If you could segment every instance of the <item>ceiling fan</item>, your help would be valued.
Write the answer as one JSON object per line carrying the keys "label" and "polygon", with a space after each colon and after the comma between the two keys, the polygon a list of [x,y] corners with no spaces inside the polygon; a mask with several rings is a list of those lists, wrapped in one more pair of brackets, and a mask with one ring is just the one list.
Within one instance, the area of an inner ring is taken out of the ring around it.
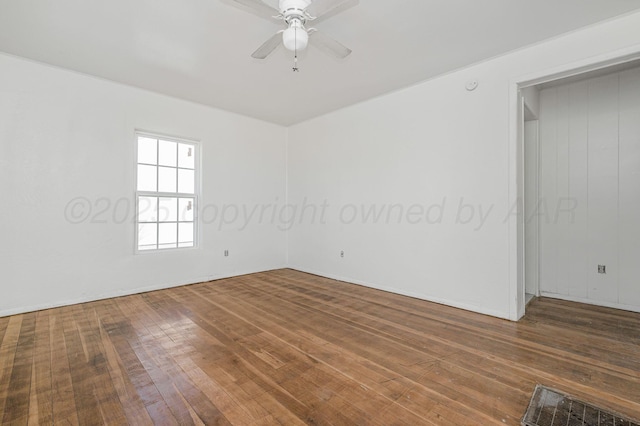
{"label": "ceiling fan", "polygon": [[306,24],[312,21],[316,23],[321,21],[358,4],[360,0],[279,0],[279,7],[276,9],[260,0],[231,0],[234,2],[250,8],[260,16],[270,20],[276,19],[284,21],[287,26],[285,30],[280,30],[259,47],[251,56],[257,59],[264,59],[282,44],[286,49],[294,52],[296,61],[294,65],[294,71],[298,71],[297,66],[297,53],[305,49],[309,42],[324,51],[338,58],[343,59],[350,55],[352,51],[337,41],[314,28],[306,28]]}

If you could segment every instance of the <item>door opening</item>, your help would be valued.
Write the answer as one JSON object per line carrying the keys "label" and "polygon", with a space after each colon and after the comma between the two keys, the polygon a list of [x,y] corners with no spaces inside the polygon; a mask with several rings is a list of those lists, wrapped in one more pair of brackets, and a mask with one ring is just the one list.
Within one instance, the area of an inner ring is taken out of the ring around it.
{"label": "door opening", "polygon": [[514,184],[511,196],[513,203],[520,203],[521,207],[517,220],[512,223],[512,263],[513,267],[511,278],[515,296],[512,300],[512,317],[517,320],[525,314],[526,305],[535,297],[541,295],[540,284],[541,269],[540,254],[541,247],[539,215],[536,214],[540,201],[540,169],[541,165],[539,131],[539,101],[538,96],[540,89],[550,85],[582,80],[640,66],[640,45],[625,50],[604,55],[600,58],[594,58],[587,62],[567,66],[563,69],[549,74],[542,73],[517,80],[512,83],[511,99],[512,123],[511,141],[513,149],[512,160],[514,165],[511,169],[516,174],[510,179]]}

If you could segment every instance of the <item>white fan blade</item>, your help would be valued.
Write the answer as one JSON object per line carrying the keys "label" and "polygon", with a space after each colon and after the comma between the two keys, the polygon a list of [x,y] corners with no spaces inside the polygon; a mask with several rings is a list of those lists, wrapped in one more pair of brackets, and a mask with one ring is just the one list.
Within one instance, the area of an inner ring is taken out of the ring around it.
{"label": "white fan blade", "polygon": [[352,53],[352,50],[346,47],[337,41],[321,32],[317,31],[309,32],[309,42],[320,49],[340,59],[344,59]]}
{"label": "white fan blade", "polygon": [[264,59],[272,53],[278,46],[282,44],[282,34],[281,36],[282,30],[274,35],[270,38],[254,52],[251,56],[257,59]]}
{"label": "white fan blade", "polygon": [[271,20],[275,16],[279,15],[280,13],[278,10],[265,3],[261,0],[231,0],[232,2],[240,4],[248,8],[259,16]]}
{"label": "white fan blade", "polygon": [[317,19],[313,21],[315,23],[323,21],[333,16],[359,4],[359,0],[314,0],[308,9],[309,13]]}

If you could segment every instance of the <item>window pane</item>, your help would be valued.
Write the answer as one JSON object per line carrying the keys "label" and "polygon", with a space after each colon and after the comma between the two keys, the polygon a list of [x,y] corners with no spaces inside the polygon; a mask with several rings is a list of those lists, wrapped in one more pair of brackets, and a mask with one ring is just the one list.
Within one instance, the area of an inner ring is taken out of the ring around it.
{"label": "window pane", "polygon": [[137,189],[140,191],[157,191],[157,183],[156,166],[138,165],[138,171],[137,176],[138,182]]}
{"label": "window pane", "polygon": [[158,187],[158,192],[176,192],[176,175],[177,169],[173,168],[165,167],[159,167],[158,180],[159,178]]}
{"label": "window pane", "polygon": [[157,207],[158,197],[138,197],[138,222],[155,222],[157,219]]}
{"label": "window pane", "polygon": [[190,242],[186,243],[179,243],[178,246],[179,248],[183,248],[194,247],[194,243],[193,242]]}
{"label": "window pane", "polygon": [[195,184],[194,179],[195,175],[193,170],[189,170],[179,169],[178,172],[178,193],[193,194],[195,191]]}
{"label": "window pane", "polygon": [[168,244],[161,244],[157,247],[160,249],[170,249],[178,247],[176,243],[170,243]]}
{"label": "window pane", "polygon": [[181,243],[194,242],[194,227],[193,223],[179,223],[179,240],[177,240]]}
{"label": "window pane", "polygon": [[155,246],[157,242],[157,226],[154,222],[154,224],[138,224],[138,248],[142,250],[142,249],[147,248],[151,248],[155,249]]}
{"label": "window pane", "polygon": [[159,198],[158,217],[158,221],[163,222],[173,222],[177,221],[178,207],[178,202],[177,198],[167,198],[163,197]]}
{"label": "window pane", "polygon": [[180,143],[178,146],[178,167],[191,169],[195,169],[195,148],[193,145]]}
{"label": "window pane", "polygon": [[138,163],[157,164],[157,140],[144,137],[138,137]]}
{"label": "window pane", "polygon": [[159,223],[159,233],[158,240],[159,244],[177,244],[177,223]]}
{"label": "window pane", "polygon": [[177,142],[172,142],[160,140],[159,143],[159,163],[160,165],[177,167]]}
{"label": "window pane", "polygon": [[193,198],[180,198],[179,203],[179,212],[178,221],[194,221],[195,199]]}

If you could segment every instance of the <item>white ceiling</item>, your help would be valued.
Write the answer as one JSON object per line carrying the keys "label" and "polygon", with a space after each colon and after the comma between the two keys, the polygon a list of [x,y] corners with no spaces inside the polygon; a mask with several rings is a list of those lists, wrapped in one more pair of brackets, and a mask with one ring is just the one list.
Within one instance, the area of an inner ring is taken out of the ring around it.
{"label": "white ceiling", "polygon": [[[405,87],[454,69],[606,19],[640,9],[640,0],[361,0],[360,4],[317,25],[319,29],[353,49],[353,54],[343,61],[332,58],[312,46],[301,56],[300,73],[292,73],[292,55],[281,48],[263,62],[249,56],[259,45],[281,27],[231,5],[232,0],[0,0],[0,50],[5,52],[284,125],[290,125],[390,91]],[[265,0],[273,5],[278,0]]]}

